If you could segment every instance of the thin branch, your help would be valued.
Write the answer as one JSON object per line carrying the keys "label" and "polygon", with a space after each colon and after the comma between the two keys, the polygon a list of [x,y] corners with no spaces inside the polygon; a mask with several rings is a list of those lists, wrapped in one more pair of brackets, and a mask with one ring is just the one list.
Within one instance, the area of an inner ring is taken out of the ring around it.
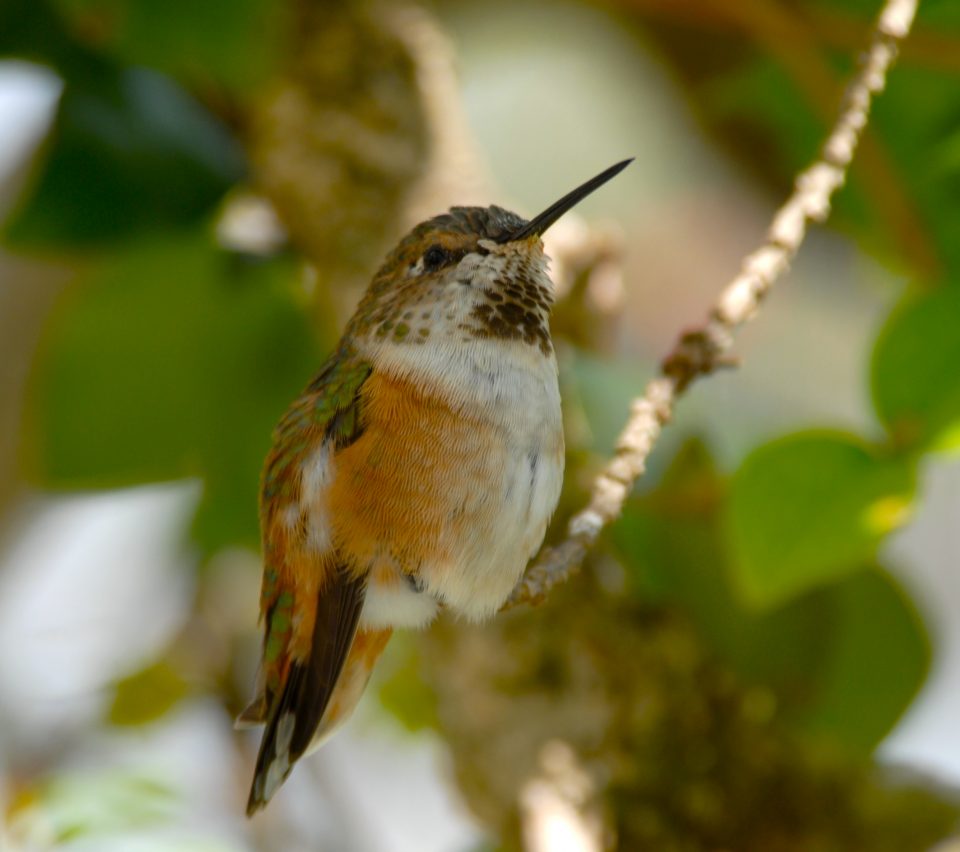
{"label": "thin branch", "polygon": [[703,326],[683,333],[661,365],[661,375],[649,382],[642,397],[633,401],[628,421],[619,437],[614,455],[593,482],[590,503],[570,520],[566,539],[556,546],[544,549],[529,567],[505,607],[542,601],[554,587],[576,571],[606,525],[618,516],[664,426],[670,421],[675,403],[695,379],[732,363],[728,355],[735,330],[756,315],[760,303],[787,268],[804,240],[808,222],[822,222],[828,217],[832,195],[842,186],[867,121],[872,98],[883,89],[887,73],[895,59],[898,45],[910,32],[919,0],[887,0],[878,18],[870,44],[849,87],[836,122],[816,161],[796,178],[793,193],[775,215],[762,246],[744,259],[740,273],[725,287]]}

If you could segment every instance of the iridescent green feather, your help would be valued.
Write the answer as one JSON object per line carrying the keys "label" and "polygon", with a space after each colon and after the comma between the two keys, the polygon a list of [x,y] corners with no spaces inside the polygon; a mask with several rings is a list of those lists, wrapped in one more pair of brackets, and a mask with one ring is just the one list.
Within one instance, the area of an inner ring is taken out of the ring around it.
{"label": "iridescent green feather", "polygon": [[313,437],[333,438],[339,447],[354,439],[359,423],[359,390],[372,371],[372,366],[358,359],[352,352],[340,349],[334,354],[304,392],[287,411],[274,434],[274,445],[265,469],[262,493],[264,504],[276,498],[292,499],[299,463]]}

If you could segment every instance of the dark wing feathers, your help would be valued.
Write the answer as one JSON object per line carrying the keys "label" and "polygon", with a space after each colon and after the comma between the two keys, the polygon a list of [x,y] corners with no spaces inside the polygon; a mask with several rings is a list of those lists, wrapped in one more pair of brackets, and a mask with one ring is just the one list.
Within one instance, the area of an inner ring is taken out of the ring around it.
{"label": "dark wing feathers", "polygon": [[247,814],[251,815],[268,801],[309,746],[330,700],[356,632],[366,588],[366,578],[356,578],[339,569],[334,578],[319,592],[310,656],[304,663],[293,662],[282,690],[269,714],[257,759],[253,782],[247,806]]}
{"label": "dark wing feathers", "polygon": [[[313,638],[313,648],[303,687],[304,712],[298,714],[291,747],[293,753],[298,757],[307,750],[319,725],[354,639],[366,591],[366,578],[357,578],[340,571],[331,588],[322,593],[318,602],[318,609]],[[334,623],[337,629],[332,632],[327,627]]]}

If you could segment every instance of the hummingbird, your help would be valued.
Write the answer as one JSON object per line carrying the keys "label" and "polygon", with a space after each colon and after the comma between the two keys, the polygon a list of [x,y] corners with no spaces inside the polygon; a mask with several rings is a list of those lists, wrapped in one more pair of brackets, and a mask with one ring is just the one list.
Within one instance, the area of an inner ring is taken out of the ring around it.
{"label": "hummingbird", "polygon": [[540,546],[560,494],[565,460],[557,364],[548,324],[554,293],[540,236],[565,212],[624,169],[633,160],[624,160],[579,186],[529,221],[500,207],[456,207],[416,226],[392,251],[373,279],[332,355],[278,423],[262,476],[260,503],[263,567],[260,605],[264,634],[256,698],[238,719],[238,724],[265,724],[247,807],[248,816],[265,806],[302,756],[320,745],[353,711],[393,630],[428,626],[441,608],[476,623],[499,611]]}

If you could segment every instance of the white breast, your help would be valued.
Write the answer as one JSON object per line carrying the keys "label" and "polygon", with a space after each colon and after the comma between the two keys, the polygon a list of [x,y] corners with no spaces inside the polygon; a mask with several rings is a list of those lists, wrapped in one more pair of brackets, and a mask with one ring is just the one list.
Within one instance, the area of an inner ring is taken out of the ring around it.
{"label": "white breast", "polygon": [[[492,471],[490,493],[481,496],[488,506],[482,520],[449,544],[456,557],[452,564],[423,565],[420,572],[425,592],[474,622],[497,612],[519,580],[528,561],[538,551],[560,494],[563,473],[564,449],[556,360],[533,346],[518,341],[476,340],[451,346],[440,340],[416,347],[396,347],[387,360],[380,357],[380,369],[413,378],[427,364],[441,362],[445,398],[455,399],[465,413],[489,422],[501,439],[483,451],[489,454],[487,467]],[[377,592],[373,589],[369,615],[381,627],[389,616],[378,603]],[[420,626],[423,617],[396,626]],[[389,611],[400,613],[393,603]]]}

